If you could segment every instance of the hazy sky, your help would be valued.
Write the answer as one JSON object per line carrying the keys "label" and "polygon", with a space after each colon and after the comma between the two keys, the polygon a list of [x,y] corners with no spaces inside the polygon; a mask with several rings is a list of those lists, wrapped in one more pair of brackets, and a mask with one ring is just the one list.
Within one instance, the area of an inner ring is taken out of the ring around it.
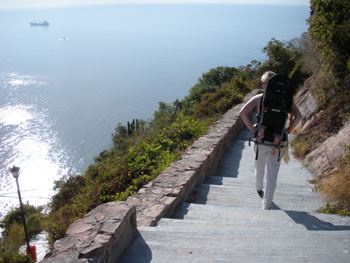
{"label": "hazy sky", "polygon": [[40,7],[56,7],[76,5],[95,4],[117,3],[128,4],[143,4],[147,3],[168,4],[185,3],[190,4],[199,3],[223,3],[254,4],[275,4],[282,5],[280,4],[303,5],[308,5],[310,0],[0,0],[0,9],[15,8]]}

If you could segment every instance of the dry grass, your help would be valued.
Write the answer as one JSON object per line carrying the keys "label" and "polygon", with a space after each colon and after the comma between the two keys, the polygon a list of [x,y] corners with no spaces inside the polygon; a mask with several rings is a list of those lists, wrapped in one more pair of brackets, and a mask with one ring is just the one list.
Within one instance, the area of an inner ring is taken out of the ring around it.
{"label": "dry grass", "polygon": [[338,168],[322,179],[318,181],[317,187],[321,194],[326,198],[329,203],[326,209],[330,210],[335,210],[332,212],[338,212],[344,213],[350,215],[350,162],[350,154],[349,151],[345,158],[340,161]]}
{"label": "dry grass", "polygon": [[311,150],[313,148],[311,144],[313,143],[307,138],[298,137],[292,141],[291,144],[293,148],[293,150],[294,156],[300,159],[304,158]]}

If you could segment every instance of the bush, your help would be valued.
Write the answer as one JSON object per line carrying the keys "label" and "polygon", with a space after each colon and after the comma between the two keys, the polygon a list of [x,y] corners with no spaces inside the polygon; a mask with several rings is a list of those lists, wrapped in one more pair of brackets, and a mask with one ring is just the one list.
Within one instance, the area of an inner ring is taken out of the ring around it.
{"label": "bush", "polygon": [[232,108],[232,106],[242,102],[244,97],[239,93],[234,90],[227,85],[223,87],[216,89],[218,90],[214,93],[205,94],[195,108],[194,111],[195,116],[199,118],[203,118],[207,117],[214,116],[221,114]]}
{"label": "bush", "polygon": [[[41,213],[43,208],[41,207],[36,207],[29,205],[23,205],[24,214],[26,219],[28,234],[31,236],[38,233],[42,230],[41,225],[39,226],[36,224],[31,224],[31,221],[35,218],[40,218],[44,216]],[[23,224],[21,215],[21,211],[20,207],[17,207],[17,208],[10,210],[6,215],[0,224],[0,227],[4,229],[3,230],[2,235],[6,237],[8,234],[11,227],[15,224],[21,225]]]}
{"label": "bush", "polygon": [[185,97],[185,102],[192,104],[197,102],[201,100],[202,95],[206,93],[210,93],[215,91],[215,89],[221,86],[229,81],[239,72],[237,68],[231,67],[218,67],[210,70],[202,75],[197,84],[191,88],[189,96]]}
{"label": "bush", "polygon": [[0,263],[31,263],[32,261],[29,257],[22,255],[19,254],[18,251],[10,251],[7,245],[4,241],[0,241]]}
{"label": "bush", "polygon": [[145,184],[152,180],[168,167],[170,163],[178,158],[178,152],[188,147],[192,143],[194,139],[198,137],[206,130],[206,126],[201,122],[185,116],[180,113],[175,122],[168,127],[161,130],[157,134],[149,143],[141,142],[131,147],[128,152],[126,158],[128,161],[128,177],[131,180],[125,184],[129,186],[123,191],[116,193],[116,200],[124,200]]}
{"label": "bush", "polygon": [[8,230],[8,232],[5,239],[8,247],[10,251],[15,251],[19,249],[25,242],[25,236],[23,224],[22,224],[15,223],[11,224]]}
{"label": "bush", "polygon": [[201,118],[215,117],[224,113],[235,105],[242,102],[245,94],[251,90],[248,85],[246,78],[243,73],[239,74],[237,73],[230,81],[223,85],[219,87],[213,92],[204,94],[201,99],[194,108],[193,112],[196,117]]}
{"label": "bush", "polygon": [[29,257],[22,255],[19,254],[19,249],[25,242],[25,237],[23,225],[21,224],[16,223],[12,223],[9,227],[7,231],[7,235],[1,240],[0,241],[0,262],[3,263],[32,263],[31,259],[29,259]]}
{"label": "bush", "polygon": [[73,198],[80,192],[81,188],[85,185],[85,181],[83,177],[79,175],[73,175],[66,179],[67,180],[62,179],[58,181],[55,181],[54,190],[58,191],[57,192],[52,198],[51,203],[51,207],[52,211],[55,211],[66,204],[70,204],[71,203]]}

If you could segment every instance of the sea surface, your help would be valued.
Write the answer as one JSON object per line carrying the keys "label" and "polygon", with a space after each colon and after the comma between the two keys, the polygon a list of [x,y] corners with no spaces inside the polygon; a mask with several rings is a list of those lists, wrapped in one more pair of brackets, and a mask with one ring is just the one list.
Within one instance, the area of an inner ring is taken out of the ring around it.
{"label": "sea surface", "polygon": [[[99,153],[112,145],[112,134],[117,124],[136,118],[151,119],[159,101],[171,102],[184,97],[202,74],[211,68],[219,66],[238,66],[247,64],[254,59],[265,60],[262,49],[271,38],[288,41],[307,31],[308,6],[209,5],[103,5],[49,9],[0,10],[0,218],[12,207],[18,204],[15,181],[7,170],[14,165],[21,167],[19,180],[23,202],[38,205],[47,203],[53,192],[54,181],[64,176],[83,172]],[[30,21],[45,19],[51,24],[47,27],[30,27]]]}

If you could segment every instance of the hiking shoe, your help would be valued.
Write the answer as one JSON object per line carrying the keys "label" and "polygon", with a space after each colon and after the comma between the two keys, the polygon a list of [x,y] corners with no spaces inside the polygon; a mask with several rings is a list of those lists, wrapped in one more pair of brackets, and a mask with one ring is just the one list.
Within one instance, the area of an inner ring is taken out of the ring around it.
{"label": "hiking shoe", "polygon": [[260,198],[263,198],[264,194],[264,191],[261,190],[257,191],[257,192]]}

